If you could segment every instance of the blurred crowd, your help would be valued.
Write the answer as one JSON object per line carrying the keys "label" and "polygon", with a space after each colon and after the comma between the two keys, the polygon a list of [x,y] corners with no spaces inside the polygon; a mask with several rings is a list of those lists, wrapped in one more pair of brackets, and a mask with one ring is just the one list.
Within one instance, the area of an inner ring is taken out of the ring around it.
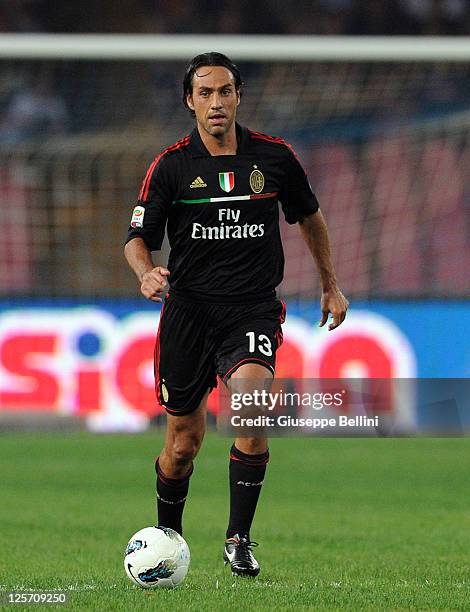
{"label": "blurred crowd", "polygon": [[236,34],[241,33],[263,34],[374,35],[436,35],[468,34],[470,30],[470,3],[466,0],[300,0],[280,2],[276,0],[240,0],[236,3],[226,0],[201,0],[197,3],[177,2],[170,0],[146,0],[147,9],[151,18],[146,29],[150,31],[189,33],[194,32]]}
{"label": "blurred crowd", "polygon": [[199,0],[195,2],[184,0],[130,0],[110,1],[82,0],[78,2],[57,2],[53,0],[0,0],[0,32],[144,32],[148,33],[297,34],[402,35],[465,35],[470,33],[470,0],[285,0],[281,2],[277,0]]}
{"label": "blurred crowd", "polygon": [[[0,135],[0,144],[15,145],[32,139],[37,140],[42,140],[48,136],[64,133],[67,127],[68,113],[65,101],[54,89],[54,85],[50,77],[40,76],[20,83],[10,91],[6,93],[4,107],[0,106]],[[0,91],[0,102],[3,101]]]}
{"label": "blurred crowd", "polygon": [[[279,134],[296,144],[306,162],[332,221],[340,266],[351,284],[347,292],[353,295],[461,295],[469,289],[455,271],[461,269],[468,249],[469,153],[470,66],[464,62],[403,63],[377,62],[296,63],[247,62],[240,65],[246,86],[240,112],[240,122],[271,134]],[[134,279],[122,273],[121,232],[127,221],[127,207],[116,207],[116,202],[133,201],[142,170],[158,148],[173,141],[193,123],[180,101],[184,61],[36,61],[7,59],[0,62],[0,213],[8,208],[0,250],[0,293],[49,295],[82,294],[125,294],[134,290]],[[470,33],[470,0],[249,0],[200,0],[194,3],[171,0],[83,0],[79,2],[48,0],[0,0],[0,32],[190,33],[206,34],[211,49],[211,33],[238,34],[462,35]],[[297,237],[285,241],[290,263],[285,294],[313,293],[311,267],[305,265]],[[89,260],[95,261],[93,275],[89,275]],[[390,137],[398,127],[405,136]],[[121,214],[119,223],[108,222]]]}
{"label": "blurred crowd", "polygon": [[[277,34],[360,35],[462,35],[470,33],[470,0],[283,0],[237,0],[199,0],[195,2],[172,0],[139,0],[60,2],[53,0],[0,0],[0,32],[26,33],[30,32],[161,33]],[[155,67],[152,71],[134,66],[88,65],[84,62],[69,66],[57,64],[53,67],[3,62],[0,67],[0,144],[12,145],[33,139],[39,139],[67,132],[91,131],[139,121],[142,96],[146,98],[147,113],[142,109],[142,122],[148,120],[149,113],[162,118],[179,97],[181,68],[172,65]],[[255,66],[242,66],[247,82],[259,80]],[[304,102],[310,105],[315,102],[297,88],[302,93]],[[450,80],[446,91],[454,92],[455,82]],[[259,82],[269,82],[274,78],[267,73]],[[113,103],[112,117],[109,111],[109,100]],[[136,80],[136,69],[142,72]],[[282,107],[275,103],[276,113]],[[121,96],[125,88],[129,95]]]}

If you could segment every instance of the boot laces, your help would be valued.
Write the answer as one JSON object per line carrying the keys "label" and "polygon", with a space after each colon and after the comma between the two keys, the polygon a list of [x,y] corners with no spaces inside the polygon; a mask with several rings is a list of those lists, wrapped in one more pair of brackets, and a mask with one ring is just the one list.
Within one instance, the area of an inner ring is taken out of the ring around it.
{"label": "boot laces", "polygon": [[236,548],[237,552],[237,556],[240,560],[250,562],[252,561],[252,549],[260,544],[256,543],[258,542],[252,541],[247,538],[242,537],[238,541]]}

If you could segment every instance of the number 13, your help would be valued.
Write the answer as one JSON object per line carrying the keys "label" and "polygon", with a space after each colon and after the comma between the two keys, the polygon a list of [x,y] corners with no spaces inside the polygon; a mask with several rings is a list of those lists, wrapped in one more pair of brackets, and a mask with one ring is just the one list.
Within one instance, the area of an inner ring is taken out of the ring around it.
{"label": "number 13", "polygon": [[[259,343],[257,347],[258,351],[267,356],[272,356],[272,349],[271,342],[268,336],[264,334],[258,334],[258,341]],[[256,348],[256,337],[255,332],[247,332],[246,335],[249,340],[249,352],[251,353],[255,352]]]}

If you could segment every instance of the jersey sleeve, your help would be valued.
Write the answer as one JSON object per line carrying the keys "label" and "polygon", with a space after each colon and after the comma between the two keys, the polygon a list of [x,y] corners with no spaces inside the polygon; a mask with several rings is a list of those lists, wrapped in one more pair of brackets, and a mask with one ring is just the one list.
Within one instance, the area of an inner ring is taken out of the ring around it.
{"label": "jersey sleeve", "polygon": [[286,175],[285,185],[281,192],[280,199],[284,215],[287,223],[294,224],[310,214],[314,213],[320,208],[316,197],[312,190],[307,176],[300,162],[290,147],[287,146]]}
{"label": "jersey sleeve", "polygon": [[150,166],[144,179],[139,194],[137,204],[133,210],[127,235],[126,243],[136,237],[141,237],[151,251],[160,250],[164,237],[169,207],[173,198],[171,167],[168,159],[160,156],[156,158]]}

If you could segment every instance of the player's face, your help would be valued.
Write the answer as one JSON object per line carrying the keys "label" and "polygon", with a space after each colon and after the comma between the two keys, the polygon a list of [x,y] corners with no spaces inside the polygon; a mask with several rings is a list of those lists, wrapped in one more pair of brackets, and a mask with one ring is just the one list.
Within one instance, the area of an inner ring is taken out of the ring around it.
{"label": "player's face", "polygon": [[237,107],[240,101],[239,93],[235,87],[233,74],[227,68],[220,66],[201,66],[193,76],[193,92],[186,97],[189,108],[195,112],[197,123],[209,134],[215,137],[220,137],[227,133],[234,123]]}

